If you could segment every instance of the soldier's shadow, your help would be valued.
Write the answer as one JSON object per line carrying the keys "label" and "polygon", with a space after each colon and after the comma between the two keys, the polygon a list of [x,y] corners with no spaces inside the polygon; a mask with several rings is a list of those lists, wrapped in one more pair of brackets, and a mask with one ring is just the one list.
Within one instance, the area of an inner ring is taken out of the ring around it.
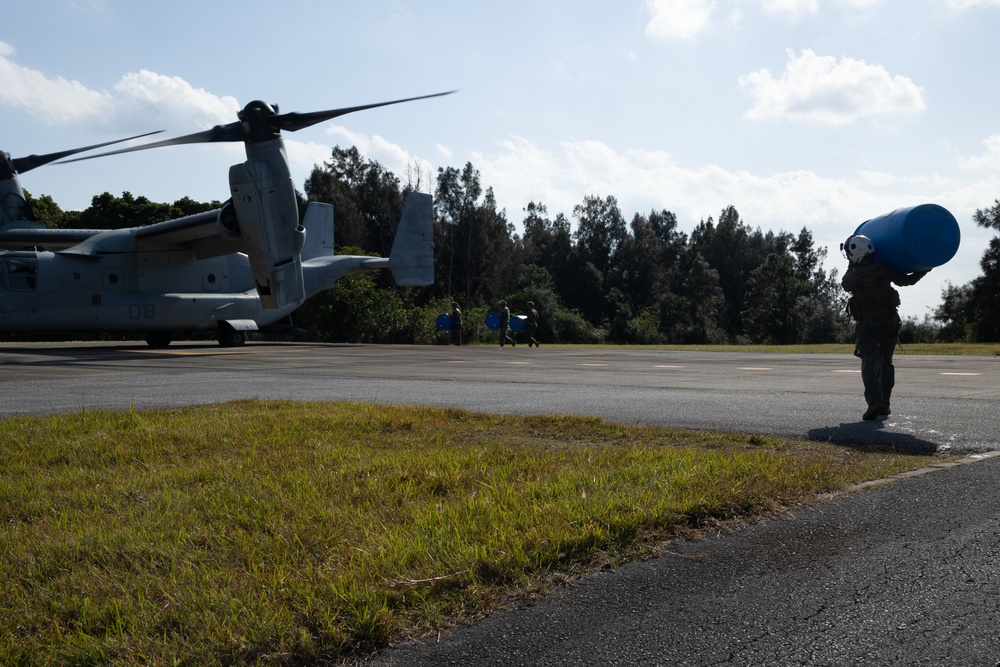
{"label": "soldier's shadow", "polygon": [[878,449],[886,449],[905,454],[922,455],[936,453],[941,446],[937,443],[916,437],[911,434],[895,432],[885,429],[885,422],[882,418],[869,422],[842,423],[838,426],[814,428],[808,431],[807,436],[809,440],[828,442],[838,445],[867,450]]}

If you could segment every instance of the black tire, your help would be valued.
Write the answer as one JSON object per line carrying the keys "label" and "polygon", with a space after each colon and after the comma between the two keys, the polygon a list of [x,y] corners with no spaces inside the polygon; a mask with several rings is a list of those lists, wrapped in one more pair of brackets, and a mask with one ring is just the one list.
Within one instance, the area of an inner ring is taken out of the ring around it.
{"label": "black tire", "polygon": [[169,346],[172,341],[172,337],[170,332],[160,331],[147,332],[146,341],[149,346],[155,348],[165,348]]}
{"label": "black tire", "polygon": [[219,331],[218,341],[221,347],[233,347],[242,346],[246,341],[246,336],[245,332],[235,330],[231,328],[224,328]]}

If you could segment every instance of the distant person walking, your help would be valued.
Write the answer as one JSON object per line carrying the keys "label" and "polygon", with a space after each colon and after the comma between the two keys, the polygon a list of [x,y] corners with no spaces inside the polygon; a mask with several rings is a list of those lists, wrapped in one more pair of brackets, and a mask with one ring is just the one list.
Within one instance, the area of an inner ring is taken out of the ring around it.
{"label": "distant person walking", "polygon": [[525,326],[525,332],[528,339],[528,343],[529,349],[533,345],[540,348],[540,342],[535,338],[538,327],[539,314],[531,300],[526,303],[528,307]]}
{"label": "distant person walking", "polygon": [[452,302],[452,308],[451,317],[452,327],[451,331],[453,344],[458,346],[462,345],[462,313],[457,302]]}
{"label": "distant person walking", "polygon": [[509,334],[510,316],[510,312],[505,300],[501,300],[498,305],[499,309],[500,322],[499,327],[499,337],[500,347],[503,348],[505,343],[509,343],[513,347],[517,346],[514,340]]}
{"label": "distant person walking", "polygon": [[899,293],[890,285],[909,286],[918,282],[929,271],[921,271],[908,274],[878,262],[875,246],[870,239],[862,235],[852,235],[840,246],[850,263],[841,284],[851,295],[848,304],[849,311],[856,323],[856,345],[854,354],[861,359],[861,368],[865,399],[868,406],[861,418],[868,421],[891,414],[890,399],[895,382],[893,356],[901,323],[897,308],[900,304]]}

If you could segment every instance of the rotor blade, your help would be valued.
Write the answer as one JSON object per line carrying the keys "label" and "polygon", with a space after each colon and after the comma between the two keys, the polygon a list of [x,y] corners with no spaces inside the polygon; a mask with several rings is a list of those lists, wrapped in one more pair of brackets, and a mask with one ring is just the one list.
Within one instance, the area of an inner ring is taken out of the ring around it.
{"label": "rotor blade", "polygon": [[71,159],[60,162],[62,164],[108,156],[168,146],[198,143],[231,142],[244,141],[247,135],[244,125],[239,122],[216,126],[208,130],[148,144]]}
{"label": "rotor blade", "polygon": [[292,112],[278,115],[268,120],[282,130],[295,131],[308,127],[320,122],[358,111],[423,99],[449,95],[458,91],[445,92],[385,102],[317,112],[301,113]]}
{"label": "rotor blade", "polygon": [[163,131],[156,131],[125,138],[96,144],[90,146],[42,155],[31,155],[24,157],[12,159],[12,163],[16,171],[22,174],[33,169],[55,161],[71,155],[118,143],[156,134]]}
{"label": "rotor blade", "polygon": [[292,112],[280,115],[266,116],[259,119],[216,126],[212,129],[162,141],[62,161],[61,164],[168,146],[197,143],[232,142],[253,140],[254,128],[262,129],[268,134],[282,130],[295,131],[308,127],[320,122],[357,111],[452,94],[457,90],[440,93],[365,105],[317,112],[301,113]]}

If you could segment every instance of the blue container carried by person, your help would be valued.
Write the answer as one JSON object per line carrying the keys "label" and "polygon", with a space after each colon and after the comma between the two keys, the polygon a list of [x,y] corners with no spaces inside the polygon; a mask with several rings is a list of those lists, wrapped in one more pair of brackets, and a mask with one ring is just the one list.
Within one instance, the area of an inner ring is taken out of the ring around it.
{"label": "blue container carried by person", "polygon": [[878,261],[906,273],[928,270],[945,264],[956,254],[960,243],[960,228],[954,216],[944,208],[935,204],[924,204],[913,207],[898,209],[892,212],[869,220],[861,224],[853,233],[864,235],[872,241],[876,252],[875,256]]}

